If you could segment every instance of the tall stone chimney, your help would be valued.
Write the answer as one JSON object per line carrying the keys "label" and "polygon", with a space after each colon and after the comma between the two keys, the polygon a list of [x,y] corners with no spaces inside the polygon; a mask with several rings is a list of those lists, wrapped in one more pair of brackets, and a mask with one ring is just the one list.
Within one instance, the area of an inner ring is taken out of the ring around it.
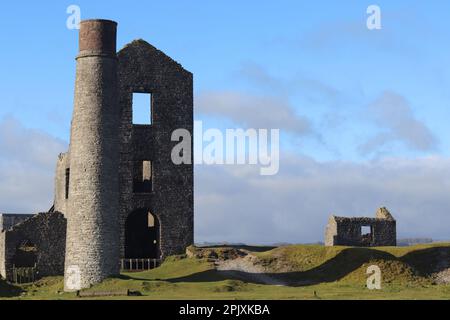
{"label": "tall stone chimney", "polygon": [[74,106],[71,129],[70,146],[70,177],[68,203],[65,269],[65,291],[72,291],[88,287],[110,276],[119,274],[119,183],[118,179],[119,159],[119,139],[120,113],[118,99],[117,63],[116,50],[116,22],[107,20],[86,20],[81,22],[79,33],[79,53],[77,57]]}

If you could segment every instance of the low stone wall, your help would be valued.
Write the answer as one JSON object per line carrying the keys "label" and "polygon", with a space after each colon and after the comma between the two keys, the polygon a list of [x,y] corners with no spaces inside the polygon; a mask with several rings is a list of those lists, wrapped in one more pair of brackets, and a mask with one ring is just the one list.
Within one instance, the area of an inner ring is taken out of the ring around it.
{"label": "low stone wall", "polygon": [[36,263],[39,277],[43,276],[60,275],[64,274],[65,239],[66,241],[66,220],[62,214],[58,212],[49,212],[47,213],[40,213],[30,218],[15,226],[10,230],[2,232],[0,236],[0,271],[3,278],[9,279],[12,274],[14,259],[17,249],[23,241],[29,241],[37,247],[36,258]]}
{"label": "low stone wall", "polygon": [[5,230],[7,230],[18,224],[31,217],[35,215],[31,214],[0,214],[0,231]]}

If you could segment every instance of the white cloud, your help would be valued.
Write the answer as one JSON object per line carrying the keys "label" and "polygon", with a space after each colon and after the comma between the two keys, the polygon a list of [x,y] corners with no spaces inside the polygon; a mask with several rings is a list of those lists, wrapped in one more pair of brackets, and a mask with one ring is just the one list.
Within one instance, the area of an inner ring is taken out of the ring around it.
{"label": "white cloud", "polygon": [[220,91],[218,92],[206,92],[201,94],[196,100],[196,112],[203,114],[224,117],[233,121],[238,124],[253,128],[257,128],[276,129],[281,128],[286,131],[300,135],[311,133],[311,125],[308,119],[297,114],[296,110],[292,107],[287,99],[247,94],[229,91],[229,92]]}
{"label": "white cloud", "polygon": [[382,131],[363,144],[359,146],[359,151],[363,154],[367,154],[380,149],[388,145],[393,142],[400,142],[410,149],[420,151],[431,151],[435,149],[438,143],[436,138],[431,131],[425,124],[415,117],[411,107],[406,99],[402,96],[390,91],[386,91],[374,102],[369,105],[369,110],[377,124]]}
{"label": "white cloud", "polygon": [[238,79],[243,79],[254,85],[260,89],[285,98],[295,95],[304,97],[309,103],[318,103],[323,102],[330,105],[336,105],[340,100],[344,99],[342,92],[322,81],[308,77],[303,74],[299,73],[289,79],[284,79],[278,78],[269,73],[264,67],[254,63],[245,63],[240,67],[238,74]]}
{"label": "white cloud", "polygon": [[11,117],[0,119],[0,212],[27,213],[34,213],[40,211],[45,211],[49,209],[53,203],[54,177],[57,155],[67,149],[67,144],[63,141],[53,137],[39,130],[26,128],[17,120]]}

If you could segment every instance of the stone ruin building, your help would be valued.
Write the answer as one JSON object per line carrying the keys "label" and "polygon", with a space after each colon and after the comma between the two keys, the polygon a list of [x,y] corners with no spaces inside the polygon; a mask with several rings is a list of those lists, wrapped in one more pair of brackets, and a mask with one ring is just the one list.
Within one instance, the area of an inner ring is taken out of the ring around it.
{"label": "stone ruin building", "polygon": [[375,218],[361,217],[356,217],[352,218],[348,217],[340,217],[332,215],[329,219],[325,235],[325,246],[335,246],[339,245],[346,246],[374,247],[379,246],[396,246],[396,221],[387,209],[383,207],[377,210]]}
{"label": "stone ruin building", "polygon": [[[77,56],[74,104],[69,151],[58,156],[56,168],[54,205],[49,212],[32,215],[0,215],[0,276],[10,279],[13,267],[35,265],[40,276],[65,274],[65,290],[69,291],[84,288],[120,272],[120,259],[125,258],[148,258],[161,259],[170,255],[184,253],[187,246],[193,244],[193,179],[192,152],[190,163],[174,164],[171,159],[172,148],[180,141],[171,141],[172,131],[182,128],[193,134],[193,75],[174,60],[143,40],[135,40],[116,53],[116,22],[107,20],[86,20],[81,22],[79,33],[79,52]],[[149,122],[143,125],[133,123],[133,93],[149,94]],[[78,284],[67,285],[74,280],[72,272],[78,279]]]}

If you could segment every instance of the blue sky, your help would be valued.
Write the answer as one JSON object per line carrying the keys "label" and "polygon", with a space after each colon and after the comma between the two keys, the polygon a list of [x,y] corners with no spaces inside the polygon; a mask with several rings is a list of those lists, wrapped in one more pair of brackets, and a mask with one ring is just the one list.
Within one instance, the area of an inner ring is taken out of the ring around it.
{"label": "blue sky", "polygon": [[[267,95],[278,95],[270,88],[256,84],[242,75],[243,69],[259,68],[278,81],[294,83],[289,93],[284,93],[298,113],[310,117],[313,126],[324,135],[322,144],[312,137],[304,137],[300,145],[303,151],[320,159],[344,158],[359,159],[360,155],[354,150],[356,140],[373,135],[377,130],[376,124],[360,120],[362,108],[373,101],[387,89],[407,98],[415,116],[428,126],[440,141],[434,152],[447,155],[449,149],[447,120],[450,116],[449,69],[450,43],[447,39],[450,26],[445,22],[450,5],[447,1],[376,1],[382,10],[382,31],[370,31],[365,28],[367,6],[374,2],[358,0],[339,4],[333,1],[281,1],[277,2],[247,1],[163,1],[107,1],[48,2],[23,5],[13,2],[3,3],[0,18],[2,26],[0,34],[4,46],[1,54],[0,67],[4,76],[0,78],[0,88],[3,99],[0,115],[12,114],[27,126],[42,129],[67,141],[73,97],[74,60],[77,50],[77,31],[65,28],[67,5],[74,4],[80,5],[82,18],[104,17],[119,21],[118,48],[135,38],[144,38],[180,62],[195,74],[195,90],[197,95],[207,91],[263,92]],[[323,122],[325,117],[351,117],[355,120],[351,127],[331,128]],[[389,151],[394,155],[417,155],[400,146]],[[326,98],[324,90],[332,90],[336,96]]]}
{"label": "blue sky", "polygon": [[[118,48],[137,38],[143,38],[163,51],[194,73],[196,118],[204,120],[208,126],[267,126],[282,129],[282,160],[296,156],[304,166],[314,160],[314,165],[335,168],[337,163],[348,163],[356,167],[382,163],[388,159],[400,159],[396,163],[421,164],[424,159],[435,159],[421,168],[426,172],[439,170],[435,162],[448,161],[450,144],[448,120],[450,116],[450,25],[447,18],[450,7],[449,1],[365,1],[361,0],[347,1],[136,1],[46,1],[25,3],[8,1],[2,4],[0,15],[0,36],[2,47],[0,54],[0,90],[1,96],[0,119],[12,137],[25,130],[34,137],[38,134],[50,137],[62,145],[68,142],[72,108],[78,31],[66,29],[66,8],[73,3],[80,6],[82,19],[95,18],[113,19],[118,22]],[[320,227],[332,209],[344,215],[373,214],[376,204],[390,204],[389,196],[381,196],[375,187],[375,199],[360,204],[344,203],[324,208],[313,233],[297,238],[302,241],[321,239]],[[206,168],[197,169],[198,239],[215,240],[206,230],[206,225],[219,222],[206,219],[205,188],[201,184]],[[382,30],[369,31],[366,27],[366,8],[372,4],[380,5],[382,15]],[[406,226],[400,228],[400,234],[445,237],[445,231],[434,225],[422,233],[411,218]],[[250,104],[260,107],[260,113],[245,119],[237,108],[214,109],[219,100],[244,107]],[[428,211],[427,203],[441,203],[436,214],[447,217],[450,204],[431,194],[415,206]],[[401,197],[406,191],[399,187],[392,205],[407,222],[410,209],[401,204],[409,200]],[[288,192],[279,195],[274,211],[279,212],[280,222],[291,209],[284,198]],[[230,240],[262,241],[258,236],[242,237],[243,232],[221,237]],[[249,195],[242,205],[246,212],[260,210]],[[5,200],[0,205],[10,210],[28,209]],[[41,173],[51,183],[54,162],[48,161],[48,173]],[[294,234],[280,228],[280,234],[288,234],[286,241],[296,241]],[[302,176],[302,172],[286,165],[293,170],[290,174]],[[258,184],[273,182],[281,178],[275,177]],[[7,161],[5,154],[0,154],[0,163]],[[372,172],[378,167],[374,165],[365,171]],[[330,193],[329,203],[337,202]],[[434,178],[427,176],[429,183],[433,185]]]}

